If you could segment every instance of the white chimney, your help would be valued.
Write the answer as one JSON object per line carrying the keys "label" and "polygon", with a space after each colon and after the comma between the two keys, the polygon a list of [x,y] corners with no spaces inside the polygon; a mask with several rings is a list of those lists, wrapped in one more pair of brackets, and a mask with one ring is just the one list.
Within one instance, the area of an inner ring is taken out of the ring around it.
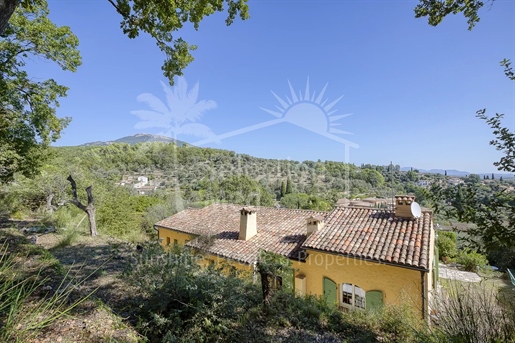
{"label": "white chimney", "polygon": [[307,218],[307,236],[309,236],[313,233],[317,231],[322,229],[324,227],[324,223],[323,218],[319,217],[312,217],[314,216]]}
{"label": "white chimney", "polygon": [[248,240],[257,234],[257,228],[256,213],[253,209],[243,208],[240,211],[241,215],[240,216],[240,223],[239,240]]}

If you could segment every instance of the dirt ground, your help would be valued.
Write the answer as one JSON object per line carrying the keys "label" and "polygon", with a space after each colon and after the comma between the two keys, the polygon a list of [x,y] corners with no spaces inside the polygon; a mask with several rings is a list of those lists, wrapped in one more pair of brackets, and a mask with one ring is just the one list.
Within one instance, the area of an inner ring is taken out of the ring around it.
{"label": "dirt ground", "polygon": [[132,310],[138,306],[138,297],[123,280],[122,273],[126,265],[131,262],[131,257],[136,248],[130,244],[106,236],[91,237],[80,234],[72,245],[58,246],[62,237],[54,233],[44,233],[26,232],[28,228],[34,227],[35,223],[30,221],[5,221],[0,221],[0,243],[8,243],[13,250],[18,244],[35,244],[49,251],[60,263],[59,272],[48,271],[38,257],[30,255],[23,262],[23,267],[30,273],[36,273],[44,269],[43,276],[49,278],[41,287],[41,292],[60,292],[59,286],[64,278],[76,285],[70,296],[70,302],[89,295],[88,299],[80,304],[69,316],[61,318],[42,331],[32,342],[53,342],[80,342],[90,343],[111,342],[139,342],[144,340],[133,328],[136,320]]}

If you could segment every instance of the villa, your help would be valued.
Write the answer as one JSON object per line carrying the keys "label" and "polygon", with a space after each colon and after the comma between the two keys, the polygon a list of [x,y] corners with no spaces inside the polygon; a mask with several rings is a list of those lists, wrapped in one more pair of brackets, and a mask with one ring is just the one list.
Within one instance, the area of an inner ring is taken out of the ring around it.
{"label": "villa", "polygon": [[[264,207],[244,207],[240,205],[216,203],[200,209],[188,209],[154,224],[163,245],[180,244],[202,251],[204,258],[211,261],[228,263],[242,270],[254,272],[261,249],[283,255],[293,261],[295,293],[300,296],[310,294],[323,296],[326,301],[348,309],[369,310],[379,308],[384,304],[394,304],[409,303],[425,319],[429,315],[429,299],[437,281],[433,220],[432,211],[420,210],[413,196],[395,196],[395,211],[368,207],[339,206],[330,212]],[[205,237],[209,237],[209,244],[205,244]]]}

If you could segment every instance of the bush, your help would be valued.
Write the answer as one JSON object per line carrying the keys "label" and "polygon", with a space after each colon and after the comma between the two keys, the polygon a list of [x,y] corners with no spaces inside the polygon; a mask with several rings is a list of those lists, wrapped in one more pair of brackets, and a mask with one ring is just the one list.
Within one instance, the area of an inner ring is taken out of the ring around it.
{"label": "bush", "polygon": [[465,286],[457,282],[451,282],[439,297],[435,297],[435,302],[432,307],[437,311],[436,321],[433,332],[434,337],[443,342],[515,342],[515,304],[508,306],[501,306],[504,299],[500,298],[495,288],[491,288],[484,285],[479,286],[471,284]]}
{"label": "bush", "polygon": [[151,342],[161,342],[164,336],[168,341],[177,342],[200,342],[233,341],[230,337],[234,337],[234,323],[250,309],[259,305],[261,300],[259,287],[238,277],[234,271],[222,272],[220,267],[213,265],[203,269],[197,263],[200,257],[193,254],[187,249],[176,247],[169,253],[165,253],[158,244],[146,244],[143,250],[143,254],[138,256],[138,263],[130,267],[126,272],[127,278],[131,284],[138,287],[144,299],[139,315],[140,320],[139,329]]}
{"label": "bush", "polygon": [[478,268],[482,268],[488,265],[488,261],[485,255],[480,254],[474,251],[469,250],[465,250],[459,252],[456,262],[463,266],[464,270],[472,272],[476,272]]}
{"label": "bush", "polygon": [[155,232],[153,228],[154,224],[161,220],[173,215],[178,212],[176,208],[175,203],[170,200],[169,202],[165,203],[156,204],[148,208],[144,214],[141,221],[141,226],[142,230],[148,234],[152,234]]}
{"label": "bush", "polygon": [[439,231],[438,234],[437,242],[436,242],[439,254],[440,259],[445,262],[446,262],[450,259],[454,258],[457,254],[456,241],[457,241],[455,232],[445,231]]}

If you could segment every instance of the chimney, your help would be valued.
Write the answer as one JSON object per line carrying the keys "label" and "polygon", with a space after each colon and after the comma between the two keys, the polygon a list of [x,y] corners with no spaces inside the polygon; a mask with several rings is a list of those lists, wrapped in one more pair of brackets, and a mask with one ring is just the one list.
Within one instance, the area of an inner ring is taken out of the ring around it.
{"label": "chimney", "polygon": [[239,240],[248,240],[257,234],[256,211],[248,208],[242,208],[240,211],[240,223]]}
{"label": "chimney", "polygon": [[412,209],[411,205],[415,202],[415,196],[405,195],[398,195],[396,196],[395,197],[395,215],[396,217],[405,218],[415,218],[414,214],[412,213]]}
{"label": "chimney", "polygon": [[307,219],[307,235],[308,237],[313,233],[317,231],[322,229],[324,226],[324,222],[322,217],[316,217],[312,216]]}

